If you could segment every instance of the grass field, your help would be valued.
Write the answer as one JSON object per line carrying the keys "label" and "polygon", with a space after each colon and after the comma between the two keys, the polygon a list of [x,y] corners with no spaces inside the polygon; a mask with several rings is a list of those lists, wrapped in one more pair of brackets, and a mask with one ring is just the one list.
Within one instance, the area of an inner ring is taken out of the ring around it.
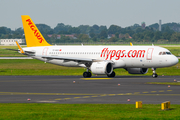
{"label": "grass field", "polygon": [[0,60],[0,75],[82,75],[84,68],[66,67],[64,67],[47,63],[45,63],[41,61],[33,59],[27,60],[20,60],[16,59],[14,60]]}
{"label": "grass field", "polygon": [[126,119],[141,120],[139,119],[147,120],[151,119],[156,120],[176,120],[180,119],[180,105],[171,105],[171,109],[170,110],[162,111],[161,108],[160,104],[143,104],[143,108],[141,109],[137,109],[135,108],[135,104],[39,104],[35,103],[25,104],[14,104],[11,103],[7,104],[0,104],[0,119],[4,120],[32,120],[36,119],[49,120],[56,120],[58,119],[69,120],[90,119],[97,120],[104,119],[102,120],[122,119]]}
{"label": "grass field", "polygon": [[0,46],[0,57],[26,57],[26,56],[21,54],[16,51],[7,50],[4,48],[13,49],[17,49],[18,51],[18,47],[16,46]]}
{"label": "grass field", "polygon": [[169,50],[170,50],[170,52],[176,56],[180,56],[180,47],[164,47]]}
{"label": "grass field", "polygon": [[[78,75],[82,76],[82,75],[85,70],[84,68],[76,67],[66,67],[45,63],[41,61],[33,59],[22,60],[14,59],[5,60],[1,59],[0,62],[0,75]],[[171,75],[180,75],[180,62],[176,65],[171,67],[161,68],[157,69],[156,71],[160,76],[162,75],[166,76],[167,75],[173,76]],[[130,75],[126,70],[122,69],[115,69],[116,75]],[[147,74],[144,75],[152,75],[152,72],[150,68]],[[133,76],[135,76],[134,74]]]}

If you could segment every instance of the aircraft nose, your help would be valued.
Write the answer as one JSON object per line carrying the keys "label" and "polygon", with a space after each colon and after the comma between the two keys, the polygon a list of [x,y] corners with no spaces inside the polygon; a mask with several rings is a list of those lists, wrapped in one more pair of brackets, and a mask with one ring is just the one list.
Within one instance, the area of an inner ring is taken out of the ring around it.
{"label": "aircraft nose", "polygon": [[171,63],[172,65],[176,65],[179,61],[179,59],[175,56],[174,55],[171,59]]}

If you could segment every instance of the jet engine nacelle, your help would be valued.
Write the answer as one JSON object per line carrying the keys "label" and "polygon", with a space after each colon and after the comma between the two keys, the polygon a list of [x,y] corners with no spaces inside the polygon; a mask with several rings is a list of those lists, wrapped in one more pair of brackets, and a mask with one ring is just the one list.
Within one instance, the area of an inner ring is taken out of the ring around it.
{"label": "jet engine nacelle", "polygon": [[107,74],[111,74],[113,71],[113,67],[112,63],[108,62],[93,62],[90,68],[91,72],[94,74],[101,74],[99,75]]}
{"label": "jet engine nacelle", "polygon": [[148,72],[148,68],[129,68],[125,69],[130,73],[128,74],[146,74]]}

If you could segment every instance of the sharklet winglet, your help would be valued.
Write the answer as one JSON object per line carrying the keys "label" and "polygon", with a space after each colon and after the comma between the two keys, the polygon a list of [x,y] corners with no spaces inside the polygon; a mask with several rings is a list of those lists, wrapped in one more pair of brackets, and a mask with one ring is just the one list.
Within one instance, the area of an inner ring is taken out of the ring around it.
{"label": "sharklet winglet", "polygon": [[21,53],[24,54],[25,53],[22,48],[16,40],[16,43]]}
{"label": "sharklet winglet", "polygon": [[130,45],[133,46],[133,45],[130,41]]}

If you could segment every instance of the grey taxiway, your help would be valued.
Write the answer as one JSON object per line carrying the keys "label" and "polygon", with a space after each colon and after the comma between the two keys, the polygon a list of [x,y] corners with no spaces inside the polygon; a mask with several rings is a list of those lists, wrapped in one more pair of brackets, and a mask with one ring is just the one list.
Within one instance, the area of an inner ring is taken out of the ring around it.
{"label": "grey taxiway", "polygon": [[173,104],[180,104],[180,86],[170,85],[172,86],[165,85],[161,85],[147,84],[147,82],[180,82],[180,76],[160,76],[157,78],[153,78],[150,76],[117,76],[114,78],[108,78],[105,76],[94,76],[91,78],[83,78],[80,76],[0,76],[0,103],[58,103],[63,104],[88,103],[103,104],[107,103],[114,104],[133,104],[137,101],[141,101],[145,104],[159,104],[165,101],[169,101]]}

